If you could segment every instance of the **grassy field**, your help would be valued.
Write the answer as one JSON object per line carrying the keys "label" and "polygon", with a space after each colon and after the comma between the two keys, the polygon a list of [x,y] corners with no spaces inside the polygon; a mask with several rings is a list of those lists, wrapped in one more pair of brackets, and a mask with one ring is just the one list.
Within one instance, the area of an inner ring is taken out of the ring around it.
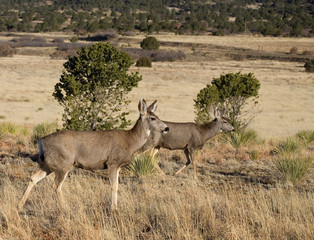
{"label": "grassy field", "polygon": [[[133,177],[125,168],[121,171],[118,198],[118,213],[110,212],[111,198],[111,191],[106,171],[95,171],[91,172],[77,169],[71,172],[64,183],[63,190],[66,204],[63,208],[59,206],[55,192],[52,187],[54,176],[49,176],[36,185],[22,211],[17,212],[17,205],[27,185],[29,177],[34,171],[37,164],[28,159],[28,154],[35,152],[35,147],[31,142],[32,128],[27,131],[22,127],[11,134],[1,134],[0,143],[0,238],[5,239],[175,239],[311,239],[313,235],[314,207],[314,167],[310,168],[302,179],[293,184],[283,179],[274,166],[279,155],[271,153],[281,144],[274,141],[254,141],[236,151],[231,144],[227,144],[217,137],[210,141],[197,155],[198,167],[197,172],[199,180],[193,181],[192,167],[188,167],[184,172],[177,176],[172,175],[185,163],[184,152],[161,150],[158,156],[161,167],[167,176],[159,175],[157,170],[147,177]],[[310,144],[305,145],[300,141],[298,147],[297,156],[313,154],[313,138]],[[253,150],[258,153],[256,158],[252,154]]]}
{"label": "grassy field", "polygon": [[[250,126],[258,134],[253,140],[237,148],[234,142],[218,136],[208,142],[196,157],[198,164],[197,172],[199,180],[194,182],[191,166],[177,176],[172,175],[185,164],[184,152],[161,150],[158,154],[159,165],[167,176],[162,176],[156,171],[148,177],[133,177],[125,168],[121,171],[118,198],[118,213],[110,212],[111,194],[107,172],[75,170],[70,173],[63,186],[66,206],[61,210],[52,187],[53,176],[46,178],[35,186],[23,210],[18,213],[17,205],[37,164],[31,161],[28,156],[38,150],[33,143],[34,126],[47,121],[61,123],[62,109],[51,96],[54,86],[59,79],[65,59],[51,59],[48,55],[54,52],[56,48],[19,48],[13,57],[0,58],[0,239],[165,239],[314,239],[314,172],[313,163],[302,178],[295,182],[283,173],[278,173],[278,161],[287,158],[301,162],[305,159],[313,159],[314,137],[313,131],[299,132],[314,129],[314,75],[305,72],[302,61],[288,61],[287,57],[304,58],[304,51],[314,51],[313,39],[267,38],[252,36],[219,37],[205,36],[181,36],[160,34],[156,36],[162,42],[161,49],[185,51],[186,59],[173,62],[153,62],[153,68],[140,68],[132,67],[131,71],[138,71],[144,77],[138,88],[130,93],[130,118],[134,122],[138,118],[137,105],[139,98],[144,98],[149,102],[159,99],[157,114],[161,119],[176,121],[194,121],[193,100],[200,89],[220,74],[232,72],[253,72],[261,83],[259,103],[263,111]],[[145,36],[135,36],[116,38],[113,43],[125,47],[138,47],[140,42]],[[71,36],[55,34],[41,35],[50,40],[58,37],[71,38]],[[4,42],[17,36],[5,35],[0,37]],[[293,55],[288,52],[295,46],[299,52]],[[267,57],[253,59],[249,55]],[[239,53],[242,59],[234,60]],[[274,53],[279,59],[274,60]]]}
{"label": "grassy field", "polygon": [[[313,74],[305,72],[302,62],[256,59],[247,59],[242,56],[241,61],[235,60],[229,54],[237,54],[240,48],[242,55],[254,50],[261,54],[283,54],[289,56],[303,57],[302,52],[314,52],[314,39],[294,38],[266,38],[250,36],[223,37],[201,36],[158,35],[157,37],[163,43],[161,49],[169,49],[168,43],[178,42],[184,44],[195,44],[195,46],[185,45],[172,46],[171,50],[181,50],[185,52],[187,57],[183,60],[172,62],[154,62],[152,68],[140,68],[132,67],[131,71],[139,71],[143,78],[138,87],[131,92],[129,97],[131,101],[129,108],[131,121],[135,121],[137,117],[137,104],[140,97],[149,100],[159,99],[159,105],[158,113],[163,120],[177,121],[193,121],[195,116],[193,106],[197,93],[215,78],[225,73],[241,71],[243,73],[253,72],[261,84],[259,101],[262,112],[252,123],[252,127],[265,138],[277,138],[289,136],[303,129],[314,129],[314,110],[312,106],[314,98],[314,79]],[[0,81],[1,85],[0,94],[0,120],[21,124],[34,125],[44,121],[61,121],[62,109],[51,95],[55,85],[59,80],[65,60],[51,59],[49,56],[56,48],[18,48],[17,54],[12,57],[0,58]],[[112,43],[126,47],[139,47],[139,43],[145,36],[141,35],[114,39]],[[49,41],[59,36],[55,35],[42,35]],[[290,55],[289,50],[294,47],[298,50],[298,54]],[[5,40],[9,40],[9,36],[1,36]],[[33,51],[37,55],[28,55]]]}

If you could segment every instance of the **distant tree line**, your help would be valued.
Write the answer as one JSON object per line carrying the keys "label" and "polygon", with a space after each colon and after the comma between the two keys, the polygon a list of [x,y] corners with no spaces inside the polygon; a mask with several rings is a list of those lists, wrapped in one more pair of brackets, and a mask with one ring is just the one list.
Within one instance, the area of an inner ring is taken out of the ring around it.
{"label": "distant tree line", "polygon": [[314,5],[312,0],[232,0],[228,1],[186,0],[98,0],[56,0],[52,1],[32,0],[0,0],[0,31],[44,32],[55,31],[72,31],[78,33],[93,33],[110,29],[115,29],[122,33],[136,30],[141,32],[150,33],[164,31],[180,34],[195,34],[210,33],[214,35],[219,35],[245,33],[255,33],[273,36],[313,36],[314,30],[314,23],[313,19]]}

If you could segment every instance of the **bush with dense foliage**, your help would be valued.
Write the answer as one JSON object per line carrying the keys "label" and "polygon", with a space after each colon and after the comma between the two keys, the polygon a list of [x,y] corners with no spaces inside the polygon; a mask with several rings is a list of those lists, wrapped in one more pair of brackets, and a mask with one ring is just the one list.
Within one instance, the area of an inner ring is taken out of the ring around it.
{"label": "bush with dense foliage", "polygon": [[201,123],[208,122],[211,118],[209,109],[212,109],[217,106],[221,108],[225,109],[225,116],[236,129],[244,128],[256,115],[259,111],[257,107],[258,92],[260,87],[260,83],[253,73],[243,74],[239,72],[237,73],[229,73],[213,79],[214,80],[199,92],[196,99],[194,99],[195,104],[194,105],[196,112],[196,121]]}
{"label": "bush with dense foliage", "polygon": [[151,37],[147,37],[141,41],[140,45],[142,49],[153,50],[159,49],[160,44],[156,38],[149,36]]}
{"label": "bush with dense foliage", "polygon": [[307,72],[314,72],[314,59],[310,59],[312,60],[308,60],[305,64],[304,66],[306,71]]}
{"label": "bush with dense foliage", "polygon": [[152,67],[152,64],[150,59],[146,57],[142,57],[138,59],[136,63],[136,66],[139,67]]}
{"label": "bush with dense foliage", "polygon": [[127,93],[137,86],[142,77],[136,73],[129,73],[128,71],[133,62],[129,56],[124,52],[120,52],[113,46],[108,43],[98,43],[93,45],[79,48],[77,52],[77,56],[71,57],[64,64],[64,71],[61,76],[59,81],[55,86],[55,90],[53,95],[64,109],[63,118],[65,128],[79,130],[93,130],[119,128],[124,128],[131,123],[125,117],[129,114],[124,109],[128,104]]}

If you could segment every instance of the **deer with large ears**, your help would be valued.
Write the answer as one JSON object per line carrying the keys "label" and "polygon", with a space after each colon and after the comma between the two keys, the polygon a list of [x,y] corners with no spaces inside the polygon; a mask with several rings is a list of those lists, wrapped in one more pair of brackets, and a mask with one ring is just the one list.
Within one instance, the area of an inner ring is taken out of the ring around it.
{"label": "deer with large ears", "polygon": [[[196,168],[195,153],[197,149],[202,149],[206,141],[213,137],[217,134],[222,131],[233,131],[234,129],[232,125],[223,117],[223,113],[216,107],[214,111],[214,120],[208,123],[204,124],[198,124],[190,122],[188,123],[183,123],[163,121],[170,129],[169,134],[163,135],[156,131],[152,133],[147,141],[141,149],[142,153],[152,148],[152,156],[153,158],[160,148],[165,148],[171,150],[184,150],[186,157],[186,164],[174,174],[180,174],[192,161],[194,170],[194,179],[197,179]],[[164,173],[160,168],[156,162],[155,166],[163,175]]]}
{"label": "deer with large ears", "polygon": [[145,100],[141,99],[138,105],[140,116],[132,129],[128,130],[83,131],[73,131],[67,130],[59,131],[42,138],[39,142],[39,154],[32,158],[34,161],[38,162],[40,169],[32,176],[28,186],[19,204],[19,209],[22,209],[28,197],[31,190],[38,182],[51,173],[55,173],[55,183],[57,195],[62,205],[63,199],[61,188],[64,181],[68,173],[73,167],[77,167],[89,170],[104,169],[108,169],[108,173],[111,186],[112,196],[112,209],[116,211],[117,207],[118,178],[120,169],[130,163],[132,155],[143,146],[151,134],[157,134],[164,135],[170,130],[154,113],[157,106],[157,100],[148,107],[147,106]]}

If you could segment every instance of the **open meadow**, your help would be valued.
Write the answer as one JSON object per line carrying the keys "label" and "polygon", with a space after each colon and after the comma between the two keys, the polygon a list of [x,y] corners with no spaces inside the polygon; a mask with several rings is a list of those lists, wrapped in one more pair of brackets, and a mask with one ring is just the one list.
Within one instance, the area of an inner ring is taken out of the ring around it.
{"label": "open meadow", "polygon": [[[56,122],[60,127],[63,110],[52,96],[54,86],[59,80],[65,59],[51,58],[56,48],[52,46],[46,47],[18,47],[13,57],[0,57],[0,239],[184,239],[314,239],[314,170],[313,165],[314,137],[314,74],[305,72],[304,59],[314,57],[314,40],[310,38],[272,38],[246,35],[221,37],[205,36],[183,36],[168,34],[153,35],[161,42],[161,50],[182,51],[187,55],[184,59],[168,62],[152,62],[152,68],[131,67],[131,71],[137,71],[144,78],[130,94],[129,118],[134,123],[138,117],[137,105],[140,98],[145,98],[150,104],[155,98],[159,102],[157,114],[163,120],[183,122],[194,120],[194,100],[198,92],[214,79],[222,74],[239,72],[246,73],[252,72],[261,83],[259,102],[262,111],[249,126],[258,134],[245,144],[239,146],[219,135],[211,140],[196,154],[198,181],[193,180],[193,168],[190,166],[177,176],[172,175],[186,163],[183,151],[162,150],[157,154],[160,167],[166,172],[164,176],[155,171],[150,176],[136,177],[125,169],[121,170],[118,197],[118,213],[110,212],[111,191],[106,171],[88,171],[77,169],[71,172],[63,185],[66,207],[60,208],[53,187],[53,176],[49,176],[35,186],[23,210],[18,213],[17,205],[37,164],[29,160],[29,155],[37,152],[37,146],[33,144],[34,127],[45,122]],[[286,156],[302,161],[307,158],[311,161],[304,177],[295,182],[278,171],[277,161]],[[109,41],[123,49],[137,48],[144,35],[121,36]],[[58,38],[71,39],[70,35],[55,33],[39,35],[49,41]],[[10,41],[19,35],[2,34],[0,41]],[[285,147],[293,142],[293,149],[287,154]],[[293,47],[296,51],[289,53]]]}

